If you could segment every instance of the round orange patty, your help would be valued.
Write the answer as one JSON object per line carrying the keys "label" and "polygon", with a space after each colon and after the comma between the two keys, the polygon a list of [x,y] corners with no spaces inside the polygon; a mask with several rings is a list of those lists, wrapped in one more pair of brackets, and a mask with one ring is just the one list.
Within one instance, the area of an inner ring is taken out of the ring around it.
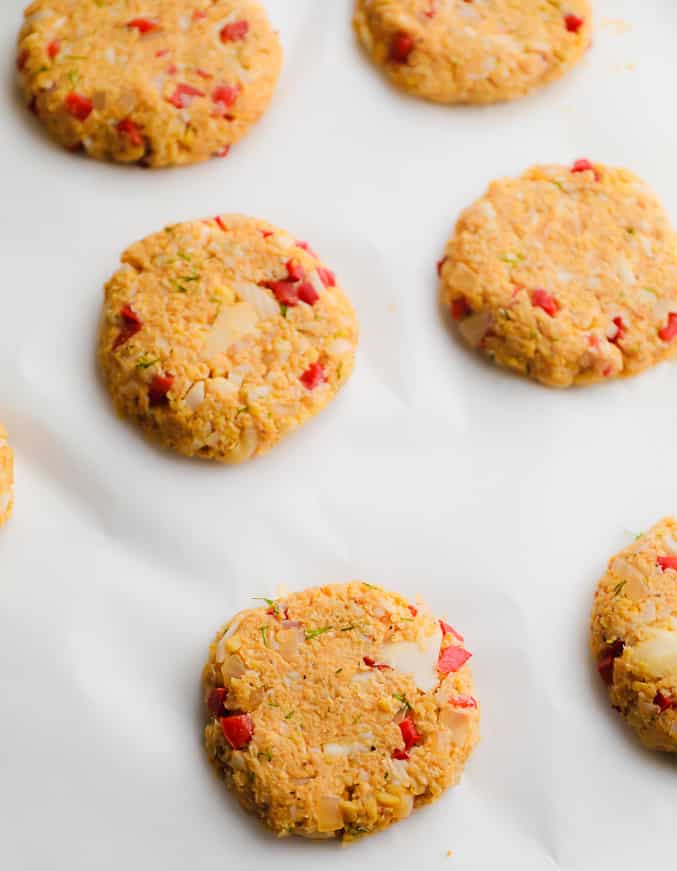
{"label": "round orange patty", "polygon": [[87,0],[37,0],[28,7],[19,39],[17,66],[28,103],[54,137],[70,150],[81,147],[92,157],[157,167],[197,162],[213,156],[223,156],[263,114],[273,94],[282,61],[281,47],[262,6],[255,0]]}
{"label": "round orange patty", "polygon": [[120,414],[137,422],[147,434],[185,455],[239,464],[266,451],[286,434],[303,424],[328,404],[352,373],[359,328],[354,310],[332,271],[322,263],[307,243],[264,221],[237,215],[221,215],[214,218],[171,226],[132,245],[122,256],[122,266],[106,285],[103,320],[99,340],[99,359],[112,397]]}
{"label": "round orange patty", "polygon": [[588,0],[570,0],[565,4],[534,0],[368,0],[356,0],[354,28],[365,50],[396,86],[417,96],[443,103],[488,103],[520,97],[532,89],[558,78],[580,60],[591,40],[591,12]]}
{"label": "round orange patty", "polygon": [[244,805],[281,836],[349,839],[381,829],[408,816],[414,807],[434,800],[459,780],[466,761],[478,739],[479,715],[463,639],[451,626],[435,618],[421,603],[413,606],[401,597],[360,581],[344,585],[310,589],[238,614],[216,635],[203,675],[207,716],[205,739],[209,758]]}
{"label": "round orange patty", "polygon": [[517,178],[506,178],[493,182],[486,193],[462,214],[440,264],[441,300],[453,317],[464,340],[496,362],[551,386],[564,387],[636,374],[677,354],[677,238],[659,201],[644,182],[628,170],[609,167],[582,159],[569,166],[535,166]]}

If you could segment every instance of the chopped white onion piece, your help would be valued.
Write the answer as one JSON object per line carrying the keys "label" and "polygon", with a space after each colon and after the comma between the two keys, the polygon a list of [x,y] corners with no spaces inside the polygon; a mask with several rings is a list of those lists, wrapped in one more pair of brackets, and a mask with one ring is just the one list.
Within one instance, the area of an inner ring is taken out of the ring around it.
{"label": "chopped white onion piece", "polygon": [[430,692],[435,688],[438,682],[437,664],[443,634],[440,626],[436,621],[434,632],[420,643],[410,642],[397,642],[384,645],[378,653],[377,660],[404,674],[408,674],[412,676],[418,688],[424,692]]}
{"label": "chopped white onion piece", "polygon": [[249,303],[256,311],[260,318],[264,319],[274,317],[280,315],[280,307],[278,303],[269,291],[253,283],[245,281],[235,281],[232,286],[241,299]]}
{"label": "chopped white onion piece", "polygon": [[459,331],[465,340],[473,347],[478,347],[484,338],[491,324],[491,314],[487,311],[480,311],[470,316],[459,322],[458,327]]}
{"label": "chopped white onion piece", "polygon": [[208,360],[225,351],[241,338],[254,330],[259,319],[257,312],[249,302],[242,302],[232,305],[224,306],[221,310],[208,335],[202,353],[203,359]]}

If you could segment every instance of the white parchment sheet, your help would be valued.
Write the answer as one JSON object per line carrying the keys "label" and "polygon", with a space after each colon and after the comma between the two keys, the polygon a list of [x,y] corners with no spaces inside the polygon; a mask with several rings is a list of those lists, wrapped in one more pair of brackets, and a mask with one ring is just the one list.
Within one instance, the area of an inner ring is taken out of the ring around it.
{"label": "white parchment sheet", "polygon": [[[677,509],[677,364],[668,364],[629,382],[555,393],[486,365],[455,341],[437,310],[435,263],[459,212],[495,177],[517,173],[533,163],[589,158],[634,169],[657,189],[677,222],[677,5],[671,0],[597,0],[595,45],[581,66],[559,83],[518,103],[483,109],[437,107],[400,96],[361,58],[349,27],[352,0],[267,0],[287,54],[284,72],[270,113],[227,159],[181,170],[152,172],[95,163],[55,147],[21,106],[13,84],[14,40],[25,0],[3,0],[0,15],[2,69],[0,159],[0,411],[17,451],[17,504],[14,518],[0,536],[0,867],[8,871],[226,868],[269,869],[459,869],[674,871],[677,824],[676,762],[643,752],[610,709],[587,656],[587,626],[593,588],[610,554],[651,522]],[[228,615],[284,583],[292,589],[358,577],[425,599],[466,634],[483,709],[482,740],[459,788],[391,830],[350,846],[276,840],[238,808],[207,767],[201,746],[200,671],[212,633]],[[338,273],[358,308],[363,335],[356,374],[345,391],[318,419],[263,458],[242,468],[221,468],[184,460],[156,449],[114,416],[95,372],[94,343],[103,285],[125,245],[171,222],[237,210],[269,219],[308,240]]]}

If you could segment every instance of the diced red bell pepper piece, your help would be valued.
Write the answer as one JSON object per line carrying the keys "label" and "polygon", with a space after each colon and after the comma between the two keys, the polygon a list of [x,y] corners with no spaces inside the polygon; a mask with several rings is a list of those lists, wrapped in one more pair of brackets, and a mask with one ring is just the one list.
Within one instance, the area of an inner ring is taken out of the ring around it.
{"label": "diced red bell pepper piece", "polygon": [[166,374],[164,375],[155,375],[152,380],[149,389],[149,402],[151,407],[156,407],[164,404],[167,400],[167,395],[173,384],[175,379],[173,375]]}
{"label": "diced red bell pepper piece", "polygon": [[254,725],[251,715],[247,714],[241,714],[221,718],[221,726],[224,736],[230,745],[234,750],[240,750],[247,746],[250,742],[254,733]]}
{"label": "diced red bell pepper piece", "polygon": [[668,324],[659,331],[659,336],[662,341],[669,342],[673,340],[677,335],[677,313],[671,313],[668,316]]}
{"label": "diced red bell pepper piece", "polygon": [[49,58],[53,60],[59,52],[60,48],[60,42],[55,39],[50,42],[47,47],[47,53]]}
{"label": "diced red bell pepper piece", "polygon": [[319,295],[309,281],[304,281],[297,286],[297,293],[298,299],[311,306],[315,304],[319,299]]}
{"label": "diced red bell pepper piece", "polygon": [[205,92],[187,83],[179,83],[171,96],[166,98],[169,103],[180,109],[189,106],[194,97],[202,97],[206,96]]}
{"label": "diced red bell pepper piece", "polygon": [[[240,93],[240,89],[238,86],[224,85],[220,85],[213,91],[212,96],[213,102],[221,105],[226,108],[232,107],[235,103]],[[208,77],[212,77],[207,74]]]}
{"label": "diced red bell pepper piece", "polygon": [[440,652],[437,667],[440,672],[447,674],[456,672],[471,658],[472,654],[461,646],[450,645]]}
{"label": "diced red bell pepper piece", "polygon": [[221,29],[220,34],[221,41],[225,43],[240,41],[244,40],[248,33],[250,26],[248,21],[244,20],[228,23]]}
{"label": "diced red bell pepper piece", "polygon": [[539,307],[551,317],[555,316],[559,310],[559,305],[554,297],[547,291],[543,289],[537,289],[532,292],[532,303],[535,307]]}
{"label": "diced red bell pepper piece", "polygon": [[618,639],[608,646],[605,653],[598,662],[597,667],[598,672],[604,681],[610,686],[613,681],[613,671],[615,659],[621,657],[623,653],[625,645],[622,640]]}
{"label": "diced red bell pepper piece", "polygon": [[328,288],[336,286],[336,281],[335,274],[330,270],[324,267],[318,267],[316,271],[317,271],[318,275],[324,286]]}
{"label": "diced red bell pepper piece", "polygon": [[223,158],[227,157],[230,152],[231,147],[229,144],[224,146],[219,151],[215,152],[214,156],[219,158]]}
{"label": "diced red bell pepper piece", "polygon": [[272,231],[262,229],[261,231],[260,231],[264,239],[266,239],[274,235]]}
{"label": "diced red bell pepper piece", "polygon": [[403,750],[397,748],[392,751],[392,757],[393,759],[405,761],[410,759],[409,754]]}
{"label": "diced red bell pepper piece", "polygon": [[391,666],[384,664],[377,663],[373,658],[365,656],[363,659],[364,664],[370,668],[374,668],[383,671],[392,670]]}
{"label": "diced red bell pepper piece", "polygon": [[210,712],[215,716],[221,716],[224,711],[224,703],[227,696],[227,689],[223,687],[219,687],[212,689],[207,700],[207,706]]}
{"label": "diced red bell pepper piece", "polygon": [[592,163],[586,158],[582,158],[575,161],[570,169],[571,173],[581,173],[587,171],[594,171],[594,167]]}
{"label": "diced red bell pepper piece", "polygon": [[267,282],[263,285],[272,291],[279,304],[291,307],[297,306],[299,301],[296,282],[294,283],[284,280],[276,281]]}
{"label": "diced red bell pepper piece", "polygon": [[295,245],[303,250],[304,250],[312,256],[317,258],[317,254],[314,251],[310,246],[308,242],[301,240],[296,240]]}
{"label": "diced red bell pepper piece", "polygon": [[455,637],[459,642],[464,643],[464,637],[459,633],[449,624],[442,620],[440,620],[439,622],[443,633],[443,635],[451,635]]}
{"label": "diced red bell pepper piece", "polygon": [[409,715],[404,720],[399,723],[399,726],[405,746],[405,752],[409,751],[414,746],[422,740],[422,736],[418,731],[411,715]]}
{"label": "diced red bell pepper piece", "polygon": [[452,301],[451,308],[451,315],[454,320],[459,321],[468,316],[471,312],[470,306],[464,298],[459,298]]}
{"label": "diced red bell pepper piece", "polygon": [[441,276],[442,270],[445,263],[446,263],[447,257],[445,256],[437,262],[436,269],[437,267],[437,272],[438,276]]}
{"label": "diced red bell pepper piece", "polygon": [[203,10],[195,10],[193,14],[193,20],[203,20],[208,17],[207,16],[207,12]]}
{"label": "diced red bell pepper piece", "polygon": [[139,17],[128,21],[126,25],[128,29],[136,29],[141,34],[145,34],[153,31],[158,28],[158,24],[150,19]]}
{"label": "diced red bell pepper piece", "polygon": [[323,383],[327,382],[327,376],[323,365],[319,360],[317,362],[311,365],[300,377],[301,383],[310,391],[314,390]]}
{"label": "diced red bell pepper piece", "polygon": [[619,343],[625,334],[626,330],[626,327],[622,317],[618,316],[613,318],[613,323],[617,328],[617,333],[609,340],[615,344]]}
{"label": "diced red bell pepper piece", "polygon": [[665,555],[667,556],[659,556],[657,559],[657,563],[664,572],[669,569],[677,571],[677,556]]}
{"label": "diced red bell pepper piece", "polygon": [[565,24],[567,31],[574,33],[578,33],[584,24],[584,19],[581,17],[574,14],[567,14],[565,17]]}
{"label": "diced red bell pepper piece", "polygon": [[389,51],[389,57],[391,61],[402,64],[406,63],[414,48],[414,40],[408,33],[401,31],[394,35],[391,41]]}
{"label": "diced red bell pepper piece", "polygon": [[225,224],[223,220],[220,215],[216,215],[214,219],[215,222],[218,226],[223,232],[227,232],[228,228]]}
{"label": "diced red bell pepper piece", "polygon": [[411,605],[407,605],[408,609],[413,617],[415,618],[418,614],[418,610],[413,606]]}
{"label": "diced red bell pepper piece", "polygon": [[130,118],[124,118],[116,126],[117,130],[128,138],[131,145],[135,147],[143,146],[144,142],[140,127]]}
{"label": "diced red bell pepper piece", "polygon": [[473,696],[465,695],[458,695],[450,698],[449,702],[452,706],[463,709],[476,709],[478,706],[477,700]]}
{"label": "diced red bell pepper piece", "polygon": [[66,109],[70,115],[80,121],[85,121],[89,116],[93,110],[93,102],[88,98],[75,92],[70,92],[65,99],[65,105]]}
{"label": "diced red bell pepper piece", "polygon": [[122,321],[122,328],[115,340],[113,344],[113,351],[124,344],[142,329],[143,324],[137,313],[132,308],[128,303],[121,309],[120,314]]}
{"label": "diced red bell pepper piece", "polygon": [[661,714],[673,707],[674,702],[672,697],[665,695],[659,690],[653,700],[653,704],[659,707]]}
{"label": "diced red bell pepper piece", "polygon": [[292,259],[286,262],[287,275],[288,281],[296,282],[304,280],[305,276],[305,272],[298,262]]}

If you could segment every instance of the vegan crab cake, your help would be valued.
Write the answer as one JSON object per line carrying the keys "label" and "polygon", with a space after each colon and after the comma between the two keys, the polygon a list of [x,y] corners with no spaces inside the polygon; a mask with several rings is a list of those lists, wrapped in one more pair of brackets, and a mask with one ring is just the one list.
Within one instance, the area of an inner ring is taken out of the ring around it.
{"label": "vegan crab cake", "polygon": [[519,177],[496,180],[482,197],[462,214],[439,266],[442,304],[449,310],[464,340],[494,361],[549,386],[565,387],[633,375],[677,354],[677,239],[663,208],[649,187],[629,170],[612,168],[581,159],[569,167],[554,165],[533,167]]}
{"label": "vegan crab cake", "polygon": [[206,747],[210,760],[246,809],[255,813],[280,836],[298,835],[310,838],[352,838],[378,830],[409,816],[413,808],[437,799],[445,789],[456,784],[479,735],[479,713],[463,639],[451,626],[433,617],[422,605],[413,606],[400,596],[361,582],[310,589],[236,615],[217,635],[202,675],[207,712]]}
{"label": "vegan crab cake", "polygon": [[396,86],[412,94],[440,103],[489,103],[516,98],[561,76],[581,59],[591,40],[591,10],[587,0],[570,0],[566,3],[537,0],[385,0],[357,0],[353,22],[356,33],[366,52]]}
{"label": "vegan crab cake", "polygon": [[224,155],[264,113],[271,99],[281,67],[281,47],[262,6],[254,0],[142,0],[37,0],[27,8],[19,40],[17,66],[27,102],[52,135],[68,149],[83,148],[91,157],[158,167],[192,163]]}
{"label": "vegan crab cake", "polygon": [[599,583],[596,593],[591,624],[591,645],[598,672],[608,686],[611,701],[649,749],[677,753],[677,520],[666,517],[627,548],[610,560],[607,572]]}
{"label": "vegan crab cake", "polygon": [[151,436],[180,453],[235,464],[259,455],[322,409],[351,375],[358,338],[358,323],[352,307],[333,274],[306,243],[263,221],[237,215],[227,215],[171,226],[131,246],[122,256],[122,266],[106,285],[98,355],[112,398],[121,415],[136,421]]}
{"label": "vegan crab cake", "polygon": [[14,493],[13,452],[7,440],[7,434],[1,423],[0,425],[0,527],[6,523],[10,516],[13,509]]}

